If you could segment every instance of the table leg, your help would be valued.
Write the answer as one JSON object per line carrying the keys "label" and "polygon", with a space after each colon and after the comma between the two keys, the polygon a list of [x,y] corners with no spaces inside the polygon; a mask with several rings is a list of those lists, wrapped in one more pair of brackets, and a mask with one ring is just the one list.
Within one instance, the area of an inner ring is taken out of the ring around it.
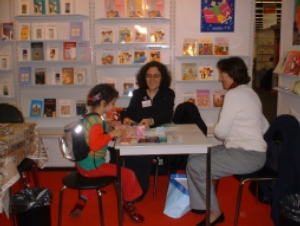
{"label": "table leg", "polygon": [[207,161],[206,168],[207,166],[206,173],[206,226],[210,226],[210,221],[209,223],[210,215],[210,207],[211,189],[211,147],[209,147],[207,151]]}
{"label": "table leg", "polygon": [[116,153],[116,157],[117,173],[117,181],[118,185],[117,188],[118,210],[119,226],[122,226],[123,224],[123,219],[122,202],[122,192],[121,175],[121,160],[120,151],[119,149],[115,149]]}

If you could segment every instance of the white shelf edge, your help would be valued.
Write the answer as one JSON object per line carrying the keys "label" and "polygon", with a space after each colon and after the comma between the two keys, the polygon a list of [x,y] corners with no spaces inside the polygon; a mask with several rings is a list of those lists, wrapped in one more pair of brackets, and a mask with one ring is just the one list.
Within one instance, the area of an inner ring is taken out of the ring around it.
{"label": "white shelf edge", "polygon": [[[192,60],[190,59],[196,60],[203,59],[201,60],[206,59],[219,59],[231,57],[234,55],[202,55],[200,56],[175,56],[176,59],[181,60]],[[235,55],[240,57],[243,58],[249,58],[249,56],[243,55]]]}
{"label": "white shelf edge", "polygon": [[52,61],[42,60],[38,60],[36,61],[18,61],[19,64],[24,64],[31,63],[29,64],[35,63],[39,64],[40,63],[55,63],[53,64],[62,63],[92,63],[89,61],[85,61],[69,60],[64,60]]}
{"label": "white shelf edge", "polygon": [[150,48],[153,47],[170,48],[169,44],[161,43],[145,43],[135,42],[131,42],[129,43],[117,43],[105,44],[99,43],[95,45],[98,47],[100,47],[104,49],[106,48],[127,47],[137,47],[135,46],[142,47],[146,47]]}
{"label": "white shelf edge", "polygon": [[[96,67],[99,68],[138,68],[144,65],[145,64],[137,64],[131,63],[133,64],[125,64],[121,65],[117,64],[105,65],[97,64]],[[164,64],[167,66],[170,64]]]}
{"label": "white shelf edge", "polygon": [[280,87],[274,87],[276,88],[272,88],[280,92],[281,93],[282,93],[293,96],[299,98],[300,98],[300,95],[293,93],[288,89],[278,88]]}
{"label": "white shelf edge", "polygon": [[86,85],[78,85],[74,84],[66,85],[57,85],[45,84],[43,85],[23,85],[19,86],[21,85],[17,86],[21,89],[26,88],[39,87],[43,87],[47,88],[52,87],[50,88],[57,87],[57,88],[64,87],[62,88],[71,87],[92,87],[92,85],[84,84]]}
{"label": "white shelf edge", "polygon": [[44,39],[42,40],[16,40],[17,43],[24,43],[39,42],[90,42],[90,40],[79,40],[63,39]]}
{"label": "white shelf edge", "polygon": [[41,14],[37,15],[35,14],[32,14],[28,15],[16,15],[15,17],[16,19],[21,18],[39,17],[45,17],[43,18],[50,17],[48,18],[55,17],[64,17],[68,18],[72,17],[70,18],[77,17],[89,17],[89,15],[79,14]]}
{"label": "white shelf edge", "polygon": [[154,18],[145,17],[141,18],[137,17],[120,17],[118,18],[96,18],[95,21],[98,22],[105,22],[114,23],[118,22],[121,23],[130,23],[134,22],[141,23],[151,22],[151,23],[155,22],[159,23],[164,22],[169,22],[170,20],[170,19],[162,17],[152,17]]}
{"label": "white shelf edge", "polygon": [[188,83],[186,84],[195,83],[219,83],[219,81],[217,80],[175,80],[176,83]]}

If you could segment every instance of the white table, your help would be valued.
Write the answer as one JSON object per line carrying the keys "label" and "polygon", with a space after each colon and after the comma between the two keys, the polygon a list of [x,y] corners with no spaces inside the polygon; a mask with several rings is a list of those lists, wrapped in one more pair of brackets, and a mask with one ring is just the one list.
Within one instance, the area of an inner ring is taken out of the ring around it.
{"label": "white table", "polygon": [[[166,135],[180,135],[183,142],[174,144],[168,143],[141,143],[125,145],[121,145],[118,138],[115,144],[117,162],[118,190],[118,197],[121,197],[121,172],[120,168],[121,164],[121,156],[143,155],[182,154],[202,153],[207,154],[207,175],[206,183],[207,181],[206,194],[206,210],[210,210],[210,195],[211,173],[210,158],[211,160],[210,149],[212,145],[209,141],[201,131],[195,124],[183,124],[179,125],[176,125],[166,128]],[[122,200],[123,199],[119,198],[118,202],[119,214],[119,225],[122,226]],[[207,211],[206,220],[206,225],[209,226],[209,211]]]}

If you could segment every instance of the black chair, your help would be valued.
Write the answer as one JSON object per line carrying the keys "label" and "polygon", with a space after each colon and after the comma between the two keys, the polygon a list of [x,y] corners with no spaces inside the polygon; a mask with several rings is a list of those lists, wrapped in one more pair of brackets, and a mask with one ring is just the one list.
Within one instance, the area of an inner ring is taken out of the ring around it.
{"label": "black chair", "polygon": [[[75,171],[77,172],[72,172],[64,177],[62,181],[63,185],[63,186],[60,192],[59,206],[58,221],[58,226],[61,226],[62,214],[63,195],[65,189],[68,188],[79,190],[85,190],[96,189],[98,193],[98,199],[100,215],[100,221],[102,226],[104,226],[104,215],[103,211],[102,194],[101,188],[102,188],[112,183],[114,183],[116,189],[118,185],[119,186],[117,182],[117,178],[115,177],[110,176],[106,177],[86,177],[82,176],[79,172]],[[118,197],[118,199],[120,198],[122,197]],[[119,194],[118,191],[117,194]]]}

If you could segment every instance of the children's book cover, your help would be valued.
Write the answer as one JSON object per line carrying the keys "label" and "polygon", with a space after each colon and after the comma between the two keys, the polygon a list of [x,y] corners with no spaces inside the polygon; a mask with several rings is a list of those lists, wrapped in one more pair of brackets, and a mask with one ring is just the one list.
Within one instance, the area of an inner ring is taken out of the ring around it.
{"label": "children's book cover", "polygon": [[114,78],[107,77],[103,78],[103,83],[106,84],[107,84],[113,87],[114,88],[116,88],[116,79]]}
{"label": "children's book cover", "polygon": [[57,38],[57,24],[55,23],[46,23],[45,26],[45,39],[48,40],[56,40]]}
{"label": "children's book cover", "polygon": [[60,0],[48,0],[48,8],[49,12],[47,13],[52,14],[60,14]]}
{"label": "children's book cover", "polygon": [[47,59],[50,61],[57,61],[59,58],[59,48],[57,44],[51,44],[48,46],[47,53]]}
{"label": "children's book cover", "polygon": [[138,43],[142,42],[143,43],[147,41],[147,27],[145,26],[135,25],[134,28],[134,42],[140,42]]}
{"label": "children's book cover", "polygon": [[44,59],[44,53],[43,42],[32,42],[31,45],[31,60],[34,61],[43,61]]}
{"label": "children's book cover", "polygon": [[100,54],[101,56],[101,62],[99,62],[103,65],[113,65],[114,63],[115,55],[115,51],[111,49],[107,50],[103,49]]}
{"label": "children's book cover", "polygon": [[19,26],[18,38],[19,40],[24,41],[30,40],[31,32],[30,27],[31,29],[30,23],[19,23],[18,28]]}
{"label": "children's book cover", "polygon": [[235,0],[207,0],[205,1],[201,1],[201,32],[232,32],[234,31],[235,9]]}
{"label": "children's book cover", "polygon": [[113,27],[101,27],[101,29],[100,40],[101,44],[110,44],[114,42],[114,31]]}
{"label": "children's book cover", "polygon": [[12,96],[12,81],[10,80],[5,80],[1,82],[1,92],[0,96],[4,98],[11,98]]}
{"label": "children's book cover", "polygon": [[222,107],[224,102],[224,98],[226,93],[226,90],[215,90],[213,93],[213,107]]}
{"label": "children's book cover", "polygon": [[83,27],[83,23],[81,22],[70,22],[70,30],[69,39],[72,40],[82,40]]}
{"label": "children's book cover", "polygon": [[151,61],[156,61],[161,62],[162,57],[162,53],[161,48],[150,47],[148,51],[148,60]]}
{"label": "children's book cover", "polygon": [[164,17],[164,0],[146,0],[146,6],[147,16],[150,17]]}
{"label": "children's book cover", "polygon": [[71,100],[69,99],[60,99],[59,102],[59,116],[62,117],[71,117]]}
{"label": "children's book cover", "polygon": [[18,56],[19,61],[27,61],[31,60],[31,50],[30,43],[21,43],[23,44],[19,44],[18,48],[19,54],[19,58]]}
{"label": "children's book cover", "polygon": [[199,74],[200,80],[213,80],[213,69],[212,65],[199,65]]}
{"label": "children's book cover", "polygon": [[73,85],[74,83],[74,68],[62,68],[62,84],[65,85]]}
{"label": "children's book cover", "polygon": [[182,63],[181,66],[181,76],[182,80],[197,80],[197,64],[195,63]]}
{"label": "children's book cover", "polygon": [[85,100],[76,100],[76,115],[79,116],[84,116],[87,112],[86,104]]}
{"label": "children's book cover", "polygon": [[0,23],[1,26],[0,27],[1,31],[0,32],[1,40],[4,41],[10,41],[14,39],[14,23],[2,23],[2,24]]}
{"label": "children's book cover", "polygon": [[31,5],[31,0],[19,0],[18,3],[19,14],[22,15],[30,15],[31,11],[30,13]]}
{"label": "children's book cover", "polygon": [[127,17],[144,17],[145,15],[145,4],[144,0],[126,0],[126,13]]}
{"label": "children's book cover", "polygon": [[139,64],[143,64],[147,62],[147,53],[146,49],[135,49],[133,55],[134,53],[133,63]]}
{"label": "children's book cover", "polygon": [[78,85],[82,85],[86,84],[87,74],[87,69],[85,68],[75,68],[74,71],[74,84]]}
{"label": "children's book cover", "polygon": [[11,68],[11,58],[10,54],[2,52],[4,53],[1,53],[0,51],[0,69],[3,70],[10,70]]}
{"label": "children's book cover", "polygon": [[133,52],[131,50],[127,49],[122,49],[118,51],[118,64],[132,64],[133,60]]}
{"label": "children's book cover", "polygon": [[20,67],[19,70],[19,86],[30,85],[31,85],[31,67]]}
{"label": "children's book cover", "polygon": [[[282,56],[281,56],[279,61],[274,71],[273,72],[273,73],[277,73],[278,74],[283,73],[283,69],[285,64],[290,52],[289,51],[285,51],[287,52],[284,52]],[[298,72],[299,74],[299,71]]]}
{"label": "children's book cover", "polygon": [[30,107],[30,111],[29,116],[32,117],[40,117],[42,116],[43,100],[31,100]]}
{"label": "children's book cover", "polygon": [[124,78],[123,81],[123,92],[122,92],[124,96],[132,96],[133,94],[133,92],[135,88],[135,78]]}
{"label": "children's book cover", "polygon": [[229,46],[228,37],[215,37],[214,40],[214,55],[229,55]]}
{"label": "children's book cover", "polygon": [[124,5],[125,1],[123,0],[104,0],[104,5],[105,3],[104,9],[105,7],[105,13],[106,17],[110,18],[113,17],[124,17],[124,13],[125,9]]}
{"label": "children's book cover", "polygon": [[185,38],[183,44],[183,50],[182,52],[183,56],[196,56],[197,54],[197,39],[191,38]]}
{"label": "children's book cover", "polygon": [[132,32],[130,28],[126,27],[120,27],[118,31],[118,42],[121,43],[127,43],[132,42]]}
{"label": "children's book cover", "polygon": [[200,89],[196,90],[196,106],[199,108],[209,108],[210,106],[210,90],[206,89]]}
{"label": "children's book cover", "polygon": [[82,61],[90,61],[91,59],[90,43],[88,42],[77,42],[77,51],[76,56],[77,54],[77,60]]}
{"label": "children's book cover", "polygon": [[196,102],[196,96],[194,92],[187,92],[183,93],[183,102],[189,102],[195,104]]}
{"label": "children's book cover", "polygon": [[76,42],[64,42],[63,45],[63,59],[66,60],[76,60]]}
{"label": "children's book cover", "polygon": [[52,68],[51,72],[52,71],[51,75],[52,73],[52,84],[57,85],[61,85],[62,83],[62,69],[60,68]]}
{"label": "children's book cover", "polygon": [[54,98],[45,98],[44,101],[44,117],[56,117],[56,99]]}
{"label": "children's book cover", "polygon": [[165,41],[165,36],[166,32],[165,31],[165,27],[163,26],[150,26],[150,42],[153,43],[164,43]]}
{"label": "children's book cover", "polygon": [[33,10],[34,14],[38,15],[45,14],[45,0],[33,0]]}
{"label": "children's book cover", "polygon": [[45,85],[46,83],[46,68],[35,68],[35,84],[38,85]]}
{"label": "children's book cover", "polygon": [[41,40],[45,39],[45,28],[44,23],[31,23],[31,29],[32,27],[31,32],[32,30],[31,39],[34,40]]}
{"label": "children's book cover", "polygon": [[198,41],[198,54],[201,55],[213,55],[213,38],[209,37],[207,38],[199,38]]}
{"label": "children's book cover", "polygon": [[297,75],[299,71],[300,63],[300,51],[290,51],[290,53],[286,61],[283,72],[285,74]]}

